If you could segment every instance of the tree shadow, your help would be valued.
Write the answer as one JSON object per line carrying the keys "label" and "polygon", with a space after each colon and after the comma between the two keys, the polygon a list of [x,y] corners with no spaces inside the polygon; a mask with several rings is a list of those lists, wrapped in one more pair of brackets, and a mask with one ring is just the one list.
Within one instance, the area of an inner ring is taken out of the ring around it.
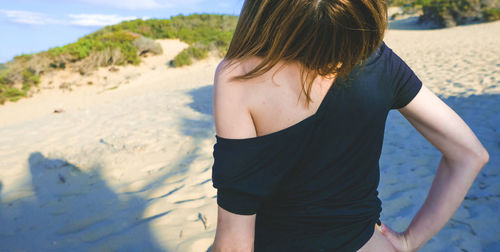
{"label": "tree shadow", "polygon": [[192,109],[205,115],[212,116],[213,116],[213,109],[212,105],[213,95],[213,86],[211,83],[210,85],[202,86],[202,87],[190,90],[187,94],[189,94],[193,99],[194,100],[187,105]]}
{"label": "tree shadow", "polygon": [[393,30],[431,30],[444,29],[437,25],[430,22],[424,23],[419,23],[418,21],[419,17],[417,16],[410,16],[410,17],[394,20],[389,21],[388,24],[388,29]]}
{"label": "tree shadow", "polygon": [[[213,109],[212,107],[213,85],[212,84],[191,90],[186,93],[194,99],[187,105],[192,109],[202,114],[204,116],[200,119],[183,118],[181,123],[182,125],[182,133],[187,136],[192,136],[195,140],[194,146],[196,146],[195,152],[196,154],[199,150],[198,146],[202,146],[203,142],[208,139],[215,138],[215,129],[213,121]],[[212,167],[207,167],[208,170]]]}
{"label": "tree shadow", "polygon": [[409,17],[400,19],[392,20],[388,21],[388,29],[393,30],[441,30],[455,27],[459,27],[479,24],[490,23],[489,21],[473,20],[469,21],[463,24],[459,24],[455,26],[451,27],[443,27],[431,21],[426,21],[419,24],[419,16],[411,16]]}
{"label": "tree shadow", "polygon": [[62,159],[50,159],[45,157],[39,152],[32,152],[27,160],[31,174],[32,195],[7,202],[0,201],[0,242],[2,251],[105,251],[165,251],[155,241],[150,231],[149,222],[159,217],[166,215],[169,211],[153,216],[144,218],[143,214],[147,204],[146,200],[132,195],[119,195],[107,186],[100,173],[102,168],[97,164],[90,172],[85,172],[76,166]]}

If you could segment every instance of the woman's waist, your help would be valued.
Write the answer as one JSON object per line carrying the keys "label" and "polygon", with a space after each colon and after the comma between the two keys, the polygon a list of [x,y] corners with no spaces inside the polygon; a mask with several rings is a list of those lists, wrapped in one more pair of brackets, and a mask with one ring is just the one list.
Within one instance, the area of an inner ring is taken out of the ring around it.
{"label": "woman's waist", "polygon": [[375,203],[373,204],[357,205],[353,205],[335,208],[322,206],[310,205],[299,208],[278,209],[276,208],[271,209],[265,208],[258,211],[256,217],[256,228],[259,229],[273,230],[277,232],[287,232],[294,230],[299,233],[304,233],[307,229],[307,233],[318,233],[335,230],[339,232],[342,232],[370,222],[375,222],[379,220],[381,211],[381,206]]}
{"label": "woman's waist", "polygon": [[343,220],[347,221],[351,220],[356,221],[365,220],[378,214],[381,212],[381,201],[376,194],[375,195],[361,199],[353,200],[331,200],[327,199],[321,200],[280,200],[276,199],[264,203],[257,214],[267,218],[299,218],[315,220],[317,219],[321,220],[330,219],[341,221]]}
{"label": "woman's waist", "polygon": [[[373,228],[374,223],[378,223],[380,215],[378,211],[374,210],[358,215],[338,215],[330,216],[326,215],[320,216],[295,216],[289,215],[273,216],[257,213],[255,234],[257,243],[262,247],[271,248],[273,243],[281,246],[287,244],[296,249],[298,245],[307,247],[315,244],[326,244],[331,243],[326,247],[335,248],[348,242],[356,242],[356,239],[362,239],[361,235],[367,231],[369,227]],[[271,250],[261,250],[264,251],[273,251]],[[328,252],[333,250],[324,250]]]}

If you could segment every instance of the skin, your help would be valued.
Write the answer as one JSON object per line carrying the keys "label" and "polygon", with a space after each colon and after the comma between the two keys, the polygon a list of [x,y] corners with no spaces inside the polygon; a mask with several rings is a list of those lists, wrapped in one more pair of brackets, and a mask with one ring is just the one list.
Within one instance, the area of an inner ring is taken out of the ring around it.
{"label": "skin", "polygon": [[[398,110],[410,123],[420,133],[443,154],[426,200],[404,232],[396,232],[383,223],[380,230],[376,224],[374,234],[358,252],[395,251],[417,251],[441,229],[456,211],[479,172],[488,161],[489,155],[472,131],[458,115],[423,84],[420,91],[409,104]],[[287,64],[271,79],[272,74],[279,66],[260,77],[242,82],[233,82],[228,79],[232,76],[241,74],[254,67],[258,60],[254,58],[223,70],[224,60],[218,65],[214,81],[214,120],[217,135],[227,138],[247,138],[265,135],[286,128],[314,114],[330,86],[331,78],[318,77],[311,90],[311,97],[313,101],[308,108],[297,102],[300,92],[299,74],[298,66],[292,63]],[[244,252],[253,251],[255,224],[255,215],[240,215],[231,213],[218,206],[218,215],[216,233],[211,251],[239,251]],[[304,102],[303,94],[299,101]]]}

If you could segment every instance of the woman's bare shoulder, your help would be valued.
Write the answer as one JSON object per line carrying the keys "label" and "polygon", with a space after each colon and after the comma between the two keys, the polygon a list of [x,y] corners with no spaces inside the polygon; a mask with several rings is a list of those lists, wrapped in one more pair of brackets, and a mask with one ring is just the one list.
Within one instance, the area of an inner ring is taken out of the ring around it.
{"label": "woman's bare shoulder", "polygon": [[260,64],[261,59],[257,57],[248,57],[244,59],[232,59],[230,60],[226,59],[222,59],[219,63],[216,69],[216,78],[227,80],[234,76],[242,75],[248,72],[251,68],[255,67],[259,62]]}
{"label": "woman's bare shoulder", "polygon": [[224,59],[220,61],[216,69],[214,79],[214,88],[216,93],[222,92],[226,95],[238,95],[238,93],[242,93],[245,85],[243,81],[238,81],[233,79],[233,77],[238,76],[244,74],[244,66],[242,62],[230,61]]}
{"label": "woman's bare shoulder", "polygon": [[228,138],[243,138],[256,136],[256,133],[252,118],[248,108],[248,87],[242,82],[232,80],[231,77],[242,74],[243,72],[242,65],[238,62],[231,64],[227,60],[222,60],[217,67],[214,80],[213,91],[213,111],[216,133],[218,136]]}

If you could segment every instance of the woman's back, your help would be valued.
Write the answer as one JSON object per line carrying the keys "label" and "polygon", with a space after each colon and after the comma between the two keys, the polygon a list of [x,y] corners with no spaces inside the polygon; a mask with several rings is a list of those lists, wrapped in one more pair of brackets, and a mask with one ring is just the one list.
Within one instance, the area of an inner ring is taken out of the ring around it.
{"label": "woman's back", "polygon": [[[345,81],[339,81],[332,86],[317,86],[318,93],[309,111],[294,115],[302,104],[296,105],[297,95],[291,95],[294,84],[281,84],[282,91],[268,91],[283,99],[275,98],[262,90],[272,90],[270,82],[254,80],[241,83],[243,98],[248,100],[237,104],[248,104],[256,118],[263,118],[264,123],[255,123],[256,128],[261,127],[261,133],[254,137],[233,139],[216,136],[217,142],[214,147],[213,184],[218,190],[218,205],[235,214],[257,214],[255,226],[255,251],[352,251],[358,249],[373,235],[375,223],[379,222],[381,203],[378,197],[379,168],[378,163],[380,155],[386,118],[389,110],[406,105],[418,92],[422,84],[406,64],[383,43],[375,53],[368,59],[361,73],[357,67]],[[321,98],[321,87],[326,93]],[[215,86],[215,96],[220,87]],[[325,85],[326,81],[317,83]],[[286,81],[288,76],[281,78]]]}

